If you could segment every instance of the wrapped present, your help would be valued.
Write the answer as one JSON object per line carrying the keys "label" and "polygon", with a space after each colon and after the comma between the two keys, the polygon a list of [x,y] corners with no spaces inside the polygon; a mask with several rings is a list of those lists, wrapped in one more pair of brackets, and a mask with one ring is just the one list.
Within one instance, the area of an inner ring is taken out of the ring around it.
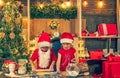
{"label": "wrapped present", "polygon": [[100,35],[104,35],[102,36],[111,35],[117,35],[118,33],[117,27],[116,24],[99,24],[98,29],[99,36]]}
{"label": "wrapped present", "polygon": [[109,62],[108,61],[104,61],[102,64],[102,68],[103,78],[109,78]]}
{"label": "wrapped present", "polygon": [[113,75],[112,78],[120,78],[120,75]]}
{"label": "wrapped present", "polygon": [[112,62],[113,61],[113,57],[115,57],[115,54],[114,56],[111,52],[107,57],[107,61]]}
{"label": "wrapped present", "polygon": [[[103,78],[115,78],[119,77],[120,75],[120,70],[119,72],[120,68],[119,65],[120,67],[120,62],[114,62],[104,61],[102,64],[102,68]],[[117,76],[118,77],[116,77],[116,76]]]}
{"label": "wrapped present", "polygon": [[111,74],[110,78],[120,78],[120,69],[119,65],[120,67],[120,62],[113,62],[109,64],[110,72],[110,76]]}
{"label": "wrapped present", "polygon": [[101,60],[103,56],[102,54],[102,50],[92,50],[94,51],[89,51],[90,55],[90,59],[95,60]]}
{"label": "wrapped present", "polygon": [[116,62],[120,62],[120,56],[116,56],[111,59]]}
{"label": "wrapped present", "polygon": [[116,56],[111,53],[107,58],[108,61],[111,62],[120,62],[120,56]]}

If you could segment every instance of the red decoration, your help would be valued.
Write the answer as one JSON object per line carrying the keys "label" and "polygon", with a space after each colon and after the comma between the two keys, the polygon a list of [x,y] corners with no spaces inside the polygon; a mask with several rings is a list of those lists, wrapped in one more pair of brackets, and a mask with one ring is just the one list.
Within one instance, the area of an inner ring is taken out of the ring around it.
{"label": "red decoration", "polygon": [[118,62],[120,62],[120,56],[115,56],[114,58],[113,56],[113,61]]}
{"label": "red decoration", "polygon": [[120,66],[119,68],[120,64],[120,56],[116,56],[112,54],[111,54],[107,57],[107,61],[104,61],[102,64],[103,69],[102,67],[103,73],[103,78],[120,78]]}
{"label": "red decoration", "polygon": [[79,63],[80,62],[86,63],[87,61],[87,59],[79,59]]}
{"label": "red decoration", "polygon": [[101,60],[102,58],[102,50],[96,50],[88,52],[90,53],[90,59],[95,60]]}
{"label": "red decoration", "polygon": [[120,62],[113,62],[105,61],[104,63],[103,61],[102,68],[103,74],[103,78],[119,78],[120,76],[120,70],[119,72],[120,68],[119,65],[120,67]]}
{"label": "red decoration", "polygon": [[107,58],[107,59],[109,62],[113,61],[112,58],[116,55],[114,55],[111,53]]}
{"label": "red decoration", "polygon": [[98,35],[99,37],[98,32],[93,32],[95,33],[90,33],[88,34],[89,36],[98,37]]}
{"label": "red decoration", "polygon": [[116,24],[99,24],[98,29],[99,36],[100,35],[105,35],[103,36],[110,35],[117,35],[118,33],[117,27]]}
{"label": "red decoration", "polygon": [[87,30],[83,30],[82,32],[82,36],[87,36],[89,32]]}
{"label": "red decoration", "polygon": [[108,61],[111,62],[120,62],[120,56],[116,56],[112,54],[110,54],[107,58]]}

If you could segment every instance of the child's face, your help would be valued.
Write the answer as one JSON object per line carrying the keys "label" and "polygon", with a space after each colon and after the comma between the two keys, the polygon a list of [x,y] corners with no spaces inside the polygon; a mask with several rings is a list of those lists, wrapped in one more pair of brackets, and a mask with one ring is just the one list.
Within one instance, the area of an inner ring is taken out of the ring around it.
{"label": "child's face", "polygon": [[62,45],[63,49],[67,50],[71,48],[72,45],[69,43],[62,43]]}
{"label": "child's face", "polygon": [[51,48],[47,46],[44,47],[40,47],[41,51],[46,52]]}

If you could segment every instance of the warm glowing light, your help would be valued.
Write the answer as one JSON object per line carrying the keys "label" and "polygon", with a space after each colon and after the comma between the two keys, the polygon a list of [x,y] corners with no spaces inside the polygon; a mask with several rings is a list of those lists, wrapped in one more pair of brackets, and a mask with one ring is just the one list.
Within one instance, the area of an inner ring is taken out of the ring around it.
{"label": "warm glowing light", "polygon": [[0,6],[3,6],[4,5],[4,1],[2,0],[0,0]]}
{"label": "warm glowing light", "polygon": [[70,7],[71,6],[71,2],[69,1],[68,1],[65,3],[66,7]]}
{"label": "warm glowing light", "polygon": [[37,2],[37,6],[40,8],[43,8],[44,6],[44,4],[39,2]]}
{"label": "warm glowing light", "polygon": [[85,8],[88,4],[89,3],[85,0],[84,0],[83,5]]}
{"label": "warm glowing light", "polygon": [[28,22],[28,18],[26,17],[22,17],[22,25],[25,27],[23,28],[27,28]]}
{"label": "warm glowing light", "polygon": [[63,8],[66,8],[65,4],[63,2],[60,6]]}
{"label": "warm glowing light", "polygon": [[98,7],[101,8],[103,7],[103,2],[104,1],[100,0],[98,4]]}
{"label": "warm glowing light", "polygon": [[39,5],[41,9],[42,8],[44,7],[44,4],[41,4]]}

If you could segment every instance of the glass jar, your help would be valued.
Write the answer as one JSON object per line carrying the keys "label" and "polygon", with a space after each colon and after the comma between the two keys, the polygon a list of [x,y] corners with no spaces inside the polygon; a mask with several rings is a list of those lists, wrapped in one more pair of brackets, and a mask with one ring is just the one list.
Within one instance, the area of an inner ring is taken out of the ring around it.
{"label": "glass jar", "polygon": [[19,66],[18,70],[18,74],[22,74],[20,75],[25,74],[26,74],[26,70],[27,72],[26,67],[27,59],[19,59],[18,62]]}
{"label": "glass jar", "polygon": [[79,75],[79,71],[80,71],[77,65],[77,63],[69,63],[67,67],[66,66],[66,70],[68,74],[68,76],[75,76]]}

